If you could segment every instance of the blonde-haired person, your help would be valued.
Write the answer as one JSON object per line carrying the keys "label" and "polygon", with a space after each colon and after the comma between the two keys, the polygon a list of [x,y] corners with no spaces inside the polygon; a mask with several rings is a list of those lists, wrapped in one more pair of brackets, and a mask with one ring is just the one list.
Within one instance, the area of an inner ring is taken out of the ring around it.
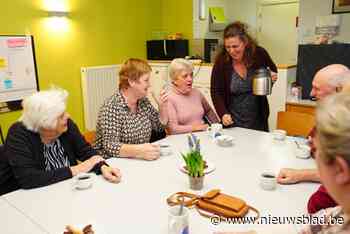
{"label": "blonde-haired person", "polygon": [[[339,206],[322,210],[313,216],[325,216],[342,221],[342,223],[313,226],[306,227],[301,233],[306,234],[320,233],[337,234],[350,233],[350,145],[350,94],[343,92],[325,98],[317,107],[316,116],[316,136],[315,140],[316,148],[316,155],[315,157],[321,181],[329,193]],[[313,231],[318,229],[318,232]]]}
{"label": "blonde-haired person", "polygon": [[[67,91],[60,89],[53,89],[45,91],[41,91],[23,99],[23,112],[21,118],[10,127],[5,145],[5,153],[8,159],[16,180],[21,188],[25,189],[44,186],[64,180],[81,173],[93,171],[98,174],[102,172],[104,178],[112,182],[119,182],[121,175],[119,170],[114,168],[110,168],[98,154],[84,139],[75,123],[71,120],[66,110]],[[83,162],[78,164],[77,160]]]}
{"label": "blonde-haired person", "polygon": [[123,64],[119,73],[119,90],[105,101],[99,112],[96,130],[96,138],[95,147],[105,158],[114,157],[123,157],[136,158],[148,160],[156,160],[160,155],[160,148],[158,144],[150,144],[151,136],[154,135],[161,137],[165,136],[165,128],[168,122],[167,112],[167,94],[162,92],[160,98],[160,113],[153,107],[146,96],[150,85],[150,80],[151,68],[146,61],[140,59],[130,58]]}
{"label": "blonde-haired person", "polygon": [[179,58],[172,61],[169,67],[169,75],[171,82],[168,99],[168,112],[169,120],[168,129],[171,134],[187,133],[190,132],[206,130],[208,126],[204,119],[211,123],[217,123],[219,120],[203,95],[199,90],[192,87],[193,79],[193,66],[191,62],[184,59]]}

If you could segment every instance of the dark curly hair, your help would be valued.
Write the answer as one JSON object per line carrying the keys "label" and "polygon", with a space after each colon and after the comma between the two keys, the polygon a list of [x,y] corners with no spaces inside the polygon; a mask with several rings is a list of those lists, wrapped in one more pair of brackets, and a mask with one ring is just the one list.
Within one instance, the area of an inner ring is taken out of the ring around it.
{"label": "dark curly hair", "polygon": [[[232,37],[236,37],[238,36],[240,40],[246,43],[246,47],[243,56],[243,61],[246,66],[249,67],[254,63],[254,59],[255,51],[257,46],[257,42],[248,34],[247,30],[248,26],[240,21],[236,21],[226,26],[224,30],[223,37],[224,40]],[[219,54],[224,57],[226,61],[230,60],[230,56],[226,50],[227,49],[223,48],[222,52]]]}

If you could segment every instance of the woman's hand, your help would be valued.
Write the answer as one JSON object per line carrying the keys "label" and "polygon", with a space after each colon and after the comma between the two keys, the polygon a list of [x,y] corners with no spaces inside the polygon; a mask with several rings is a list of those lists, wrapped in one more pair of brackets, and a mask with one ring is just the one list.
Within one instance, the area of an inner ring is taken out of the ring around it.
{"label": "woman's hand", "polygon": [[271,76],[272,82],[276,82],[278,78],[277,73],[271,71]]}
{"label": "woman's hand", "polygon": [[234,123],[230,114],[224,114],[222,117],[222,122],[224,126],[228,126],[233,124]]}
{"label": "woman's hand", "polygon": [[137,154],[136,158],[138,158],[146,160],[155,160],[159,158],[160,154],[160,147],[158,144],[144,143],[146,144],[142,144],[138,145],[139,150],[138,148],[139,153]]}
{"label": "woman's hand", "polygon": [[111,166],[104,165],[101,167],[101,171],[104,178],[108,181],[114,183],[119,183],[121,180],[121,173],[119,169],[110,167]]}
{"label": "woman's hand", "polygon": [[203,131],[207,129],[208,127],[208,125],[206,124],[194,124],[196,125],[192,125],[192,132],[201,131]]}
{"label": "woman's hand", "polygon": [[168,121],[168,93],[163,89],[160,94],[159,100],[159,104],[160,120],[163,125],[167,125]]}
{"label": "woman's hand", "polygon": [[103,157],[99,156],[100,155],[96,155],[75,166],[71,167],[70,168],[73,176],[75,176],[80,173],[86,173],[90,171],[94,166],[102,161],[104,161]]}

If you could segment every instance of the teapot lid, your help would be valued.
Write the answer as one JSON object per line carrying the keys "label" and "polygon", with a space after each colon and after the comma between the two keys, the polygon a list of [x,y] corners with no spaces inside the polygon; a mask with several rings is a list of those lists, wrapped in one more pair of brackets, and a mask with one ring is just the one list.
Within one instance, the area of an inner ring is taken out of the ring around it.
{"label": "teapot lid", "polygon": [[270,77],[271,76],[270,71],[268,68],[261,67],[255,71],[255,73],[258,77],[262,77],[262,76],[266,77]]}

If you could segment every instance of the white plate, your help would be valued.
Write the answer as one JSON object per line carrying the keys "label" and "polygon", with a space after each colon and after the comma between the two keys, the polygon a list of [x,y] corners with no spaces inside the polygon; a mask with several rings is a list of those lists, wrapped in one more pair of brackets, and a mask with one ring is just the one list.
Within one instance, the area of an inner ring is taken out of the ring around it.
{"label": "white plate", "polygon": [[[208,174],[212,172],[216,169],[214,165],[214,164],[211,163],[207,161],[207,168],[204,169],[204,174]],[[179,168],[181,172],[185,173],[186,174],[188,173],[186,169],[185,168],[186,164],[184,163],[182,163]]]}

